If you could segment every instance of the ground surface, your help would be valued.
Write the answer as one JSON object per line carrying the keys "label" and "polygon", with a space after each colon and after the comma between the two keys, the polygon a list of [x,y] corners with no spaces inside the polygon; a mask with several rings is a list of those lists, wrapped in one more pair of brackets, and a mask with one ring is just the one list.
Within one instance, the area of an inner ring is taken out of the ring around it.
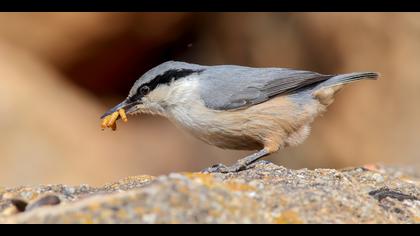
{"label": "ground surface", "polygon": [[405,168],[397,168],[371,165],[340,170],[325,169],[307,170],[292,170],[269,163],[260,163],[253,169],[234,174],[175,173],[165,176],[154,177],[150,176],[139,176],[131,177],[97,188],[85,185],[75,186],[53,185],[30,187],[20,187],[9,189],[0,188],[0,223],[420,223],[420,177],[418,172]]}

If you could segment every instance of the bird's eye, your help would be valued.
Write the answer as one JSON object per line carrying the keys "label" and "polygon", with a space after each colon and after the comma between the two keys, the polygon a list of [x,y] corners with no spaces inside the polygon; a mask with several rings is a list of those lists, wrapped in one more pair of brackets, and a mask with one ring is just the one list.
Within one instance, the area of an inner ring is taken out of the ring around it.
{"label": "bird's eye", "polygon": [[141,94],[142,95],[144,95],[142,96],[146,95],[150,92],[150,88],[147,86],[142,86],[142,88],[141,86],[139,90]]}

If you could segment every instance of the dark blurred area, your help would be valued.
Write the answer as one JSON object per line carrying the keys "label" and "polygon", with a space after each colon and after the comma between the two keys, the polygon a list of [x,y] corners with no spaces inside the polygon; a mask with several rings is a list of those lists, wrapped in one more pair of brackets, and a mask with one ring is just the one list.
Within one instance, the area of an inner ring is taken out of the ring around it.
{"label": "dark blurred area", "polygon": [[231,163],[250,152],[223,150],[207,145],[176,128],[164,118],[148,116],[129,117],[128,124],[120,124],[117,132],[101,131],[99,117],[109,108],[125,98],[133,82],[147,70],[167,60],[179,60],[201,64],[235,64],[259,67],[285,67],[312,70],[323,73],[341,73],[359,71],[376,71],[383,74],[379,81],[364,81],[347,86],[338,96],[325,115],[315,120],[311,135],[305,143],[297,147],[282,150],[267,159],[290,168],[338,168],[376,162],[401,165],[419,165],[420,109],[418,103],[420,99],[420,14],[416,13],[0,13],[0,163],[0,185],[11,186],[19,184],[61,183],[76,184],[82,183],[101,184],[131,175],[146,174],[158,175],[175,171],[196,171],[217,163]]}

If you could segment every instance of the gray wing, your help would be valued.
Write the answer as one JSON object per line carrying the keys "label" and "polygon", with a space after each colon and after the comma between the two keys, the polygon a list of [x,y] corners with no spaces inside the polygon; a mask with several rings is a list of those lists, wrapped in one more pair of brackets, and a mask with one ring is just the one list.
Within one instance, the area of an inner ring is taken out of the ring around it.
{"label": "gray wing", "polygon": [[275,96],[294,92],[306,86],[327,80],[333,75],[323,75],[315,72],[277,68],[254,68],[235,66],[215,66],[213,67],[208,67],[200,76],[199,92],[206,106],[209,108],[217,110],[228,110],[232,109],[245,108],[255,104],[261,103]]}

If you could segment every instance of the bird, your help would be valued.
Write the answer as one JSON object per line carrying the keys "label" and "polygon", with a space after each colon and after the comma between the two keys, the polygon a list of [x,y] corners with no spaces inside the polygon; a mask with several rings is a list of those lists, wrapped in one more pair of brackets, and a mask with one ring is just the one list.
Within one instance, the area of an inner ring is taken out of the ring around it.
{"label": "bird", "polygon": [[376,80],[380,74],[376,72],[357,72],[341,74],[322,74],[312,71],[287,68],[267,67],[251,67],[236,65],[213,65],[209,66],[189,63],[180,61],[166,61],[143,74],[133,85],[126,99],[102,115],[103,118],[121,109],[125,110],[127,115],[144,114],[160,115],[168,119],[177,126],[203,141],[223,149],[246,150],[252,150],[256,152],[243,158],[232,165],[216,164],[201,171],[208,173],[234,173],[251,168],[257,161],[266,156],[286,147],[299,145],[307,138],[310,132],[310,126],[316,117],[325,112],[327,107],[334,101],[334,97],[346,84],[357,81],[367,79]]}

